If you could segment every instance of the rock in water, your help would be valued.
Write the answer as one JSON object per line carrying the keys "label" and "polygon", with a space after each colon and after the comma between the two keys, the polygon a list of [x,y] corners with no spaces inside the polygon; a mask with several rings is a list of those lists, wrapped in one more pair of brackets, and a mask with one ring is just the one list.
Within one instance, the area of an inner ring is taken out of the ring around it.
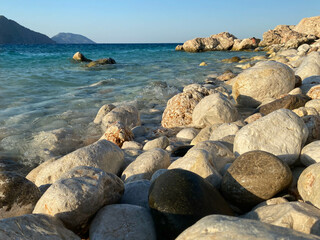
{"label": "rock in water", "polygon": [[119,239],[138,240],[156,240],[156,234],[152,218],[149,211],[145,208],[133,205],[127,204],[113,204],[105,207],[100,210],[92,222],[90,228],[90,240],[100,240],[104,239],[115,240]]}
{"label": "rock in water", "polygon": [[78,52],[77,52],[73,55],[73,59],[77,61],[84,62],[91,62],[92,60],[86,58],[82,53]]}
{"label": "rock in water", "polygon": [[33,212],[47,214],[58,217],[65,225],[69,229],[80,235],[84,235],[88,229],[88,224],[91,217],[102,207],[107,204],[112,204],[117,202],[120,200],[124,190],[123,181],[115,175],[110,173],[106,173],[100,169],[91,167],[81,166],[74,168],[68,172],[57,181],[50,186],[37,203]]}
{"label": "rock in water", "polygon": [[308,134],[308,130],[306,125],[303,120],[290,110],[286,109],[280,109],[273,112],[264,117],[257,120],[241,128],[236,134],[234,142],[234,151],[236,155],[240,155],[246,152],[254,150],[260,150],[272,153],[278,157],[289,165],[293,165],[299,157],[301,149],[307,140]]}
{"label": "rock in water", "polygon": [[105,59],[100,59],[93,61],[92,61],[88,64],[86,65],[88,68],[101,66],[102,65],[112,64],[116,64],[116,61],[114,59],[110,58],[103,58]]}
{"label": "rock in water", "polygon": [[243,105],[249,107],[256,107],[261,104],[264,99],[269,98],[276,98],[282,95],[290,92],[295,86],[295,75],[292,69],[282,63],[269,61],[270,62],[259,62],[253,67],[244,71],[234,78],[235,83],[233,85],[232,92],[234,98],[239,105]]}
{"label": "rock in water", "polygon": [[22,176],[13,172],[2,171],[4,172],[0,172],[0,183],[1,181],[0,190],[0,219],[19,216],[26,214],[32,213],[35,206],[40,197],[40,191],[36,185]]}
{"label": "rock in water", "polygon": [[80,240],[80,237],[75,234],[71,231],[64,227],[63,223],[57,218],[48,215],[40,214],[28,214],[22,216],[4,219],[0,221],[0,239],[7,240],[11,239],[20,240],[34,240],[38,239],[45,240]]}
{"label": "rock in water", "polygon": [[223,240],[238,240],[242,239],[255,240],[261,239],[284,240],[315,240],[320,239],[318,236],[303,233],[295,231],[294,230],[276,226],[270,224],[264,223],[254,220],[245,219],[236,217],[217,215],[211,215],[203,218],[195,224],[180,234],[176,240],[212,239]]}
{"label": "rock in water", "polygon": [[243,154],[236,159],[228,169],[223,178],[221,188],[223,195],[235,205],[244,210],[248,210],[259,203],[271,198],[279,192],[287,188],[290,184],[292,180],[292,174],[290,168],[278,158],[272,154],[261,151],[252,151]]}
{"label": "rock in water", "polygon": [[233,215],[232,211],[218,191],[210,184],[198,175],[188,171],[179,169],[173,169],[161,174],[152,184],[149,191],[149,205],[156,227],[158,239],[173,239],[179,235],[183,231],[190,226],[203,217],[210,214],[218,214]]}

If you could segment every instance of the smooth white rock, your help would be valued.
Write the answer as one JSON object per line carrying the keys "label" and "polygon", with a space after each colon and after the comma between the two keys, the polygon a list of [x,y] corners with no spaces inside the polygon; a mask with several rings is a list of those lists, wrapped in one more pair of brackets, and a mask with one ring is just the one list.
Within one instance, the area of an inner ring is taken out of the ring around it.
{"label": "smooth white rock", "polygon": [[320,162],[320,140],[318,141],[316,141],[312,142],[305,146],[304,147],[301,152],[300,161],[306,166],[308,166],[312,164]]}
{"label": "smooth white rock", "polygon": [[161,137],[155,139],[147,142],[143,147],[143,150],[146,151],[157,148],[164,149],[168,146],[170,142],[169,143],[169,139],[165,136],[161,136]]}

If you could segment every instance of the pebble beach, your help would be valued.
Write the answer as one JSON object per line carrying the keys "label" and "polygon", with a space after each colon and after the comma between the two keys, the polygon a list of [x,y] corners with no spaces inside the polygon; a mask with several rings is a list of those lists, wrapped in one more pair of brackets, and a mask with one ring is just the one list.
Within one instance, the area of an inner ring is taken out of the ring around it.
{"label": "pebble beach", "polygon": [[[0,190],[0,239],[85,239],[90,240],[117,239],[179,239],[320,239],[320,40],[320,16],[302,19],[296,26],[281,25],[264,33],[262,39],[253,38],[239,39],[230,33],[224,32],[203,38],[196,38],[179,45],[131,46],[125,52],[132,51],[145,61],[134,59],[126,62],[121,46],[112,46],[107,57],[97,50],[84,47],[64,49],[63,58],[69,63],[47,74],[51,80],[64,72],[63,88],[44,88],[36,100],[27,94],[22,98],[10,93],[17,101],[6,110],[0,105],[3,115],[0,119],[0,177],[2,182]],[[25,50],[5,49],[6,55],[25,54]],[[46,51],[39,64],[43,64],[46,58],[59,60],[54,54],[48,56]],[[8,80],[21,76],[16,73],[8,73]],[[9,88],[2,86],[0,90],[7,94]],[[80,75],[85,76],[85,80],[79,80]],[[64,92],[59,98],[58,90]],[[23,105],[26,100],[31,106]]]}

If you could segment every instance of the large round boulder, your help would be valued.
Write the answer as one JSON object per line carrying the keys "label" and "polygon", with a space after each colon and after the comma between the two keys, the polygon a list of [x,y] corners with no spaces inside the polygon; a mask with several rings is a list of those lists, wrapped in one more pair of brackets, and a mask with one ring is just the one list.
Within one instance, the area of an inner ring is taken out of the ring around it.
{"label": "large round boulder", "polygon": [[183,231],[190,226],[203,217],[210,214],[216,214],[233,215],[233,214],[230,208],[218,191],[210,184],[198,175],[188,171],[180,169],[173,169],[161,174],[152,184],[149,191],[149,204],[156,227],[157,233],[159,239],[173,239],[179,235]]}
{"label": "large round boulder", "polygon": [[295,86],[295,76],[294,71],[284,64],[277,62],[269,61],[267,62],[259,62],[254,66],[246,70],[241,73],[235,78],[235,82],[232,89],[233,96],[238,104],[250,107],[256,107],[260,105],[264,99],[269,98],[276,98],[282,95],[290,92]]}
{"label": "large round boulder", "polygon": [[234,105],[224,95],[220,93],[214,93],[202,99],[196,106],[193,111],[192,118],[192,122],[195,127],[202,128],[218,123],[228,123],[236,121],[238,118],[238,112]]}
{"label": "large round boulder", "polygon": [[272,153],[278,157],[289,165],[293,165],[299,157],[301,149],[307,140],[308,134],[308,130],[303,120],[290,110],[286,109],[279,109],[241,128],[236,134],[234,141],[234,151],[236,155],[240,155],[246,152],[254,150],[260,150]]}
{"label": "large round boulder", "polygon": [[318,52],[313,52],[309,54],[308,55],[308,56],[304,58],[302,62],[296,71],[296,75],[298,75],[303,81],[302,84],[306,83],[304,82],[304,78],[305,79],[312,76],[319,75],[320,75],[320,53]]}
{"label": "large round boulder", "polygon": [[107,128],[111,125],[112,125],[116,122],[120,122],[125,126],[131,129],[132,128],[141,124],[140,118],[140,114],[137,108],[133,106],[127,105],[125,106],[121,106],[114,108],[109,112],[102,118],[102,126],[106,128]]}
{"label": "large round boulder", "polygon": [[300,33],[311,35],[314,35],[320,38],[320,16],[314,16],[316,17],[303,18],[294,28],[294,30]]}

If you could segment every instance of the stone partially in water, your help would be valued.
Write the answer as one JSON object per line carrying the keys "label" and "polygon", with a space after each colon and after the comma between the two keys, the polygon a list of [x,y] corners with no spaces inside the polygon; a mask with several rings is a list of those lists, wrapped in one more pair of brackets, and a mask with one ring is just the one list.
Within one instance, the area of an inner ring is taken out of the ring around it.
{"label": "stone partially in water", "polygon": [[190,226],[203,217],[210,214],[216,214],[233,215],[232,211],[218,191],[210,184],[198,175],[188,171],[179,169],[173,169],[161,174],[152,184],[149,191],[149,204],[156,227],[158,239],[174,239],[183,231]]}
{"label": "stone partially in water", "polygon": [[96,124],[100,124],[102,121],[103,117],[116,107],[112,104],[106,104],[102,106],[99,110],[94,120],[95,125]]}
{"label": "stone partially in water", "polygon": [[73,55],[73,59],[77,61],[84,62],[90,62],[93,60],[87,59],[81,52],[77,52]]}
{"label": "stone partially in water", "polygon": [[88,68],[95,67],[108,64],[116,64],[116,61],[114,59],[110,58],[102,58],[104,59],[100,59],[93,61],[86,65]]}

